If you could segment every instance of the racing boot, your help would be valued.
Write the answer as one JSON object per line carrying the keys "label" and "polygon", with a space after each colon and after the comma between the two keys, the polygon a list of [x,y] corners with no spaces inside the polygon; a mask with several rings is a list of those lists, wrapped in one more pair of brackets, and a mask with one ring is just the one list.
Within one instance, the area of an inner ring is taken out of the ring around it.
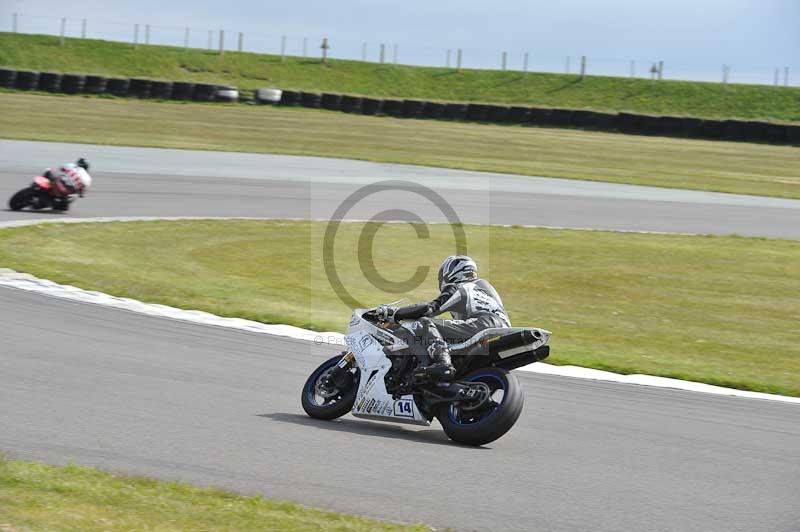
{"label": "racing boot", "polygon": [[414,372],[414,378],[421,380],[431,380],[435,382],[450,381],[455,377],[455,369],[451,362],[451,358],[446,345],[443,341],[444,346],[439,345],[435,345],[436,348],[431,356],[432,363],[417,368]]}

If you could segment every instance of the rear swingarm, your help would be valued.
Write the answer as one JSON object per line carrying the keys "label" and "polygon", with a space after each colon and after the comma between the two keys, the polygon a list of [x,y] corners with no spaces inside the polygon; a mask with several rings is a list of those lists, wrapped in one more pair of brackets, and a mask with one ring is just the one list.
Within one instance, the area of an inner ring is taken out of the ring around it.
{"label": "rear swingarm", "polygon": [[479,382],[465,383],[454,382],[450,383],[439,383],[432,388],[424,388],[422,391],[426,401],[429,406],[433,406],[445,403],[465,403],[470,405],[469,408],[476,408],[485,402],[489,397],[491,393],[489,387],[485,383]]}

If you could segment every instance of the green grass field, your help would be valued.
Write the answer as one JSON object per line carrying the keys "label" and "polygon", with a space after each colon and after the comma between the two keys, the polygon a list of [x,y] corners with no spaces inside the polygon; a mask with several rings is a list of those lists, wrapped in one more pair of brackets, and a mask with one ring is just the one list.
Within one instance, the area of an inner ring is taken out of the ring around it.
{"label": "green grass field", "polygon": [[[0,92],[0,137],[22,139],[159,147],[326,156],[499,172],[796,198],[800,198],[800,151],[796,147],[636,136],[586,131],[373,117],[312,110],[254,106],[159,102],[90,97],[46,95]],[[113,168],[96,169],[100,174]]]}
{"label": "green grass field", "polygon": [[0,456],[0,532],[55,531],[89,532],[146,530],[169,531],[285,531],[292,532],[325,530],[338,531],[422,531],[431,529],[423,526],[401,526],[359,517],[312,509],[288,502],[274,501],[255,496],[243,496],[217,489],[202,489],[175,482],[167,482],[144,478],[113,475],[90,468],[73,465],[55,467],[33,462],[8,460]]}
{"label": "green grass field", "polygon": [[[605,232],[466,226],[470,254],[476,257],[485,277],[498,287],[515,325],[537,325],[552,331],[552,362],[632,373],[661,375],[767,392],[800,395],[800,269],[800,242],[748,238],[656,235]],[[324,224],[312,222],[222,221],[173,221],[34,226],[0,231],[0,265],[60,282],[146,301],[269,322],[285,323],[322,330],[343,331],[351,311],[338,300],[323,272],[321,252]],[[449,225],[431,225],[431,239],[419,240],[407,224],[389,224],[379,228],[374,250],[375,266],[380,275],[392,280],[408,279],[419,264],[433,269],[426,283],[409,294],[381,292],[365,281],[356,261],[361,223],[343,224],[336,245],[335,264],[346,288],[366,306],[408,297],[414,302],[435,296],[435,273],[442,256],[454,248]],[[396,264],[400,253],[405,267]]]}
{"label": "green grass field", "polygon": [[66,39],[65,47],[58,46],[58,37],[0,33],[0,65],[18,68],[134,77],[139,76],[171,80],[186,80],[234,84],[241,88],[276,87],[391,97],[496,103],[513,103],[540,106],[720,118],[764,119],[778,121],[800,121],[800,88],[710,83],[589,76],[583,81],[576,75],[470,70],[384,65],[354,61],[333,60],[323,66],[319,60],[291,57],[282,63],[277,56],[246,53],[227,52],[222,56],[210,51],[160,46],[141,46],[97,40]]}

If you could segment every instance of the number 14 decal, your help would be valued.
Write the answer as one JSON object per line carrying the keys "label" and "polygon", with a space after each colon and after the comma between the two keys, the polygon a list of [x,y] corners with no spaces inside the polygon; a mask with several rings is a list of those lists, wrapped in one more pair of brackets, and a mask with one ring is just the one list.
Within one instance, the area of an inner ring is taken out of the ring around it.
{"label": "number 14 decal", "polygon": [[404,417],[413,417],[413,410],[412,401],[405,399],[395,400],[394,407],[394,415]]}

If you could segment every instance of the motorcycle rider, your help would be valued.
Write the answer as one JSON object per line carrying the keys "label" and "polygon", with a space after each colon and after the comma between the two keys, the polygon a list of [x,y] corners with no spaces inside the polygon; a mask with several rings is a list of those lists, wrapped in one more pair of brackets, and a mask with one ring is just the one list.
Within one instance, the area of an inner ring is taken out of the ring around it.
{"label": "motorcycle rider", "polygon": [[[414,376],[418,378],[431,378],[435,380],[450,380],[456,372],[452,364],[449,345],[464,342],[484,329],[511,327],[510,320],[498,293],[488,281],[478,278],[476,262],[467,255],[448,256],[442,263],[438,273],[440,295],[430,302],[398,308],[383,305],[378,308],[377,315],[384,322],[397,322],[411,319],[416,320],[412,327],[414,335],[415,351],[422,365],[415,370]],[[454,319],[450,320],[433,319],[433,317],[449,311]]]}
{"label": "motorcycle rider", "polygon": [[92,183],[92,176],[88,173],[89,165],[85,158],[80,158],[74,163],[67,163],[55,170],[49,168],[45,170],[43,176],[51,182],[53,186],[54,203],[58,203],[58,208],[62,210],[67,210],[69,206],[67,199],[69,195],[77,193],[82,198]]}

